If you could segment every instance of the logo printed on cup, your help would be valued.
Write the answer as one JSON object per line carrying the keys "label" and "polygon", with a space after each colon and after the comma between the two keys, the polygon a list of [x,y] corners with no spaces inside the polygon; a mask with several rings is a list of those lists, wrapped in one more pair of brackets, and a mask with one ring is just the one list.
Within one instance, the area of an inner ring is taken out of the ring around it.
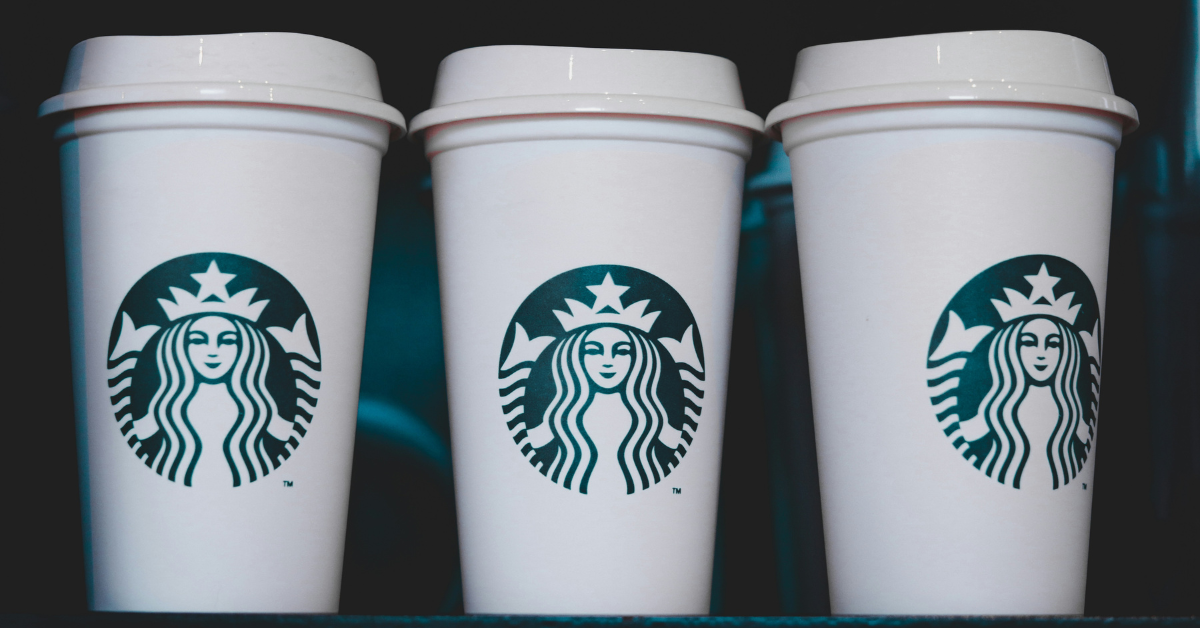
{"label": "logo printed on cup", "polygon": [[958,291],[941,315],[932,336],[927,363],[928,386],[939,425],[965,459],[996,481],[1019,489],[1042,486],[1055,489],[1065,486],[1081,471],[1091,451],[1097,420],[1100,378],[1100,326],[1098,302],[1093,286],[1081,269],[1065,259],[1047,255],[1032,255],[1009,259],[978,274]]}
{"label": "logo printed on cup", "polygon": [[316,328],[304,299],[284,276],[252,259],[228,253],[200,253],[173,258],[146,273],[129,291],[119,309],[110,336],[108,361],[110,394],[119,428],[132,450],[153,472],[186,486],[241,486],[267,475],[294,452],[312,420],[317,402],[321,361]]}
{"label": "logo printed on cup", "polygon": [[702,345],[693,313],[678,292],[657,276],[635,268],[616,265],[596,265],[574,269],[546,281],[526,298],[511,320],[500,352],[499,386],[506,423],[523,456],[543,475],[567,489],[586,494],[631,494],[659,483],[679,465],[697,429],[704,395],[705,370]]}

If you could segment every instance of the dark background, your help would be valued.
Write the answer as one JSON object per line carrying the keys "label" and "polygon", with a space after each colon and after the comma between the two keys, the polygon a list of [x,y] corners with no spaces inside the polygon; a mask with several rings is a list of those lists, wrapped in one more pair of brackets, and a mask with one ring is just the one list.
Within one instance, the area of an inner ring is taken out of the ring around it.
{"label": "dark background", "polygon": [[[64,613],[86,610],[72,408],[57,157],[47,126],[35,120],[37,104],[57,92],[70,46],[89,37],[120,34],[173,35],[255,31],[292,31],[320,35],[356,46],[376,59],[386,100],[410,118],[428,107],[438,61],[456,49],[491,44],[530,44],[696,51],[728,57],[739,66],[747,107],[761,116],[786,99],[796,51],[820,43],[952,31],[1006,29],[1048,30],[1079,36],[1106,52],[1117,93],[1137,105],[1143,125],[1119,152],[1106,330],[1104,385],[1087,602],[1089,615],[1199,614],[1200,605],[1200,420],[1197,416],[1197,198],[1194,146],[1183,141],[1187,119],[1195,129],[1195,48],[1195,2],[921,2],[885,3],[796,1],[785,3],[449,3],[168,5],[120,6],[104,3],[6,7],[0,14],[0,206],[3,210],[9,352],[0,455],[0,612]],[[418,147],[401,140],[384,160],[343,599],[343,613],[461,613],[447,444],[445,394],[427,165]],[[827,614],[806,385],[778,375],[805,372],[802,335],[769,320],[799,307],[799,279],[777,269],[796,255],[787,232],[790,201],[785,187],[759,194],[764,220],[744,222],[713,610],[723,614]],[[766,167],[764,143],[751,164],[751,172]]]}

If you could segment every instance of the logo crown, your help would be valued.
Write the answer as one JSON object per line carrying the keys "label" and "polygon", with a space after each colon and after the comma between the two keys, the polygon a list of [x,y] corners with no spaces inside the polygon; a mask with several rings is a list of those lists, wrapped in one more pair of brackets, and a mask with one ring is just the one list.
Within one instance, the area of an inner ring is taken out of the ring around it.
{"label": "logo crown", "polygon": [[175,301],[161,298],[157,300],[170,321],[174,321],[182,317],[199,313],[214,313],[235,315],[253,322],[257,321],[269,300],[250,303],[258,288],[247,288],[230,297],[226,285],[237,275],[220,272],[217,262],[213,260],[206,272],[190,274],[192,278],[201,285],[196,295],[174,286],[169,287]]}
{"label": "logo crown", "polygon": [[1057,317],[1073,326],[1082,305],[1070,305],[1075,292],[1068,293],[1056,299],[1053,293],[1053,288],[1061,278],[1050,276],[1044,263],[1038,274],[1025,276],[1026,281],[1033,287],[1028,297],[1011,288],[1003,288],[1008,298],[1007,303],[998,299],[991,300],[1002,320],[1006,323],[1017,318],[1033,315]]}
{"label": "logo crown", "polygon": [[565,299],[571,313],[554,310],[553,312],[567,332],[583,326],[603,323],[627,325],[648,333],[661,312],[644,313],[650,299],[643,300],[626,307],[621,304],[620,296],[630,287],[616,285],[608,272],[600,285],[586,286],[596,297],[595,303],[590,308],[577,300]]}

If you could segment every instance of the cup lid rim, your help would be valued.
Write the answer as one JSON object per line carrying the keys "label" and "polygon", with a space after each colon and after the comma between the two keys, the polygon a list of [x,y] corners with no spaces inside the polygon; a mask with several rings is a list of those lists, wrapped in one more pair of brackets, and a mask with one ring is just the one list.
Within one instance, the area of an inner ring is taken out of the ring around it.
{"label": "cup lid rim", "polygon": [[627,115],[682,119],[731,125],[762,133],[764,129],[762,118],[747,110],[709,102],[669,97],[619,94],[595,94],[583,93],[500,97],[452,103],[429,109],[414,117],[411,122],[410,137],[416,139],[419,134],[436,126],[479,119],[554,114],[572,114],[584,116],[609,115]]}
{"label": "cup lid rim", "polygon": [[1061,106],[1095,111],[1095,113],[1115,115],[1123,119],[1124,135],[1133,132],[1140,125],[1137,110],[1131,102],[1112,94],[1062,86],[1028,83],[1015,83],[992,81],[977,81],[973,84],[964,85],[960,82],[936,82],[873,86],[819,93],[787,101],[775,107],[768,115],[765,122],[767,136],[776,140],[781,138],[780,126],[787,121],[810,115],[893,105],[976,105],[999,104],[1014,106]]}
{"label": "cup lid rim", "polygon": [[369,117],[385,122],[390,126],[392,139],[403,137],[407,131],[405,119],[399,111],[386,103],[357,95],[320,89],[283,85],[259,85],[215,82],[211,83],[160,83],[119,85],[89,88],[62,93],[48,99],[39,106],[38,118],[71,111],[116,105],[162,104],[166,103],[245,104],[314,108]]}
{"label": "cup lid rim", "polygon": [[894,105],[996,103],[1030,106],[1058,106],[1091,110],[1123,118],[1124,133],[1132,132],[1140,123],[1135,105],[1114,94],[1104,53],[1090,43],[1070,35],[1046,31],[1024,30],[987,30],[929,34],[824,44],[804,48],[797,55],[790,99],[774,108],[766,118],[767,135],[777,139],[781,123],[802,116],[856,108]]}
{"label": "cup lid rim", "polygon": [[413,118],[410,132],[415,134],[434,126],[473,119],[545,114],[634,115],[689,119],[727,124],[761,133],[764,127],[761,117],[745,109],[736,65],[729,59],[711,54],[684,51],[565,46],[489,45],[456,50],[440,62],[431,107]]}
{"label": "cup lid rim", "polygon": [[[62,92],[45,100],[39,107],[38,118],[74,110],[117,105],[180,103],[247,103],[272,106],[307,107],[376,118],[390,125],[393,140],[406,134],[404,115],[381,100],[375,63],[367,54],[350,45],[322,36],[290,32],[244,32],[234,33],[160,36],[124,35],[94,37],[81,41],[71,49]],[[197,46],[200,56],[196,61],[182,62],[179,55],[189,54],[190,46]]]}

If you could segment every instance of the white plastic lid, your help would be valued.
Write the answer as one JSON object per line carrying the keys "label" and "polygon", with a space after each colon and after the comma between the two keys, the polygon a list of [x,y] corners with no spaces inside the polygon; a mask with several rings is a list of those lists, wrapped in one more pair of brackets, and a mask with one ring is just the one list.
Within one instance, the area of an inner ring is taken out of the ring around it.
{"label": "white plastic lid", "polygon": [[394,138],[404,134],[405,120],[398,110],[382,102],[376,67],[370,56],[352,47],[323,37],[292,33],[242,33],[236,34],[158,37],[136,36],[99,37],[83,41],[71,49],[61,93],[45,101],[39,109],[39,116],[83,108],[124,104],[178,102],[240,102],[311,107],[361,115],[385,121],[392,126]]}
{"label": "white plastic lid", "polygon": [[798,55],[789,102],[777,106],[767,117],[768,133],[777,139],[781,122],[800,116],[843,109],[883,105],[929,103],[1020,103],[1090,109],[1122,117],[1127,134],[1138,126],[1138,113],[1131,103],[1114,95],[1105,57],[1095,46],[1073,36],[1039,31],[990,31],[937,34],[821,45],[802,49]]}
{"label": "white plastic lid", "polygon": [[534,114],[617,114],[674,117],[723,123],[762,132],[763,120],[744,108],[737,69],[731,61],[720,57],[686,52],[530,46],[488,46],[457,51],[444,59],[439,67],[431,108],[412,119],[413,134],[437,125],[473,119]]}

